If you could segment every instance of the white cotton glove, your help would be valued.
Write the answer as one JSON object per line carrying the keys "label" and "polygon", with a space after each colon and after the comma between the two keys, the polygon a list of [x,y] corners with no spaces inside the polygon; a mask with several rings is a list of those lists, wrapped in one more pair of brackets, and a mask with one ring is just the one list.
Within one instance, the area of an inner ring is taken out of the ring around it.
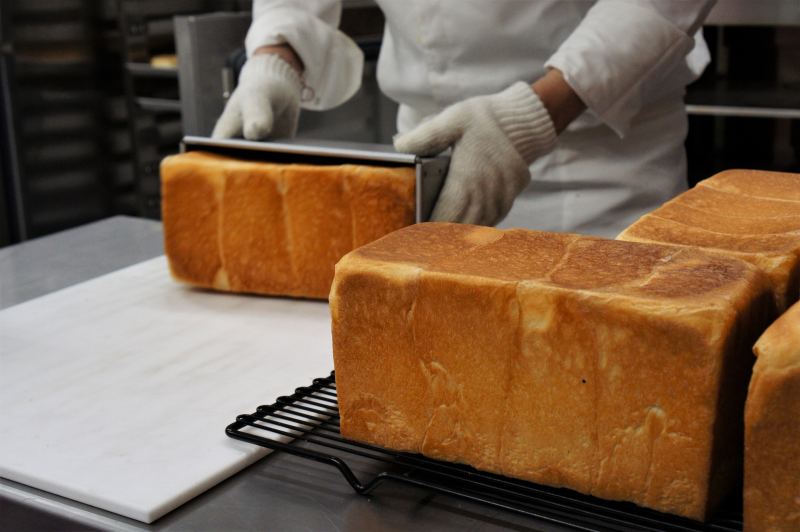
{"label": "white cotton glove", "polygon": [[229,99],[212,132],[213,138],[228,138],[244,136],[247,140],[259,140],[267,138],[284,138],[294,136],[297,128],[303,85],[299,74],[292,66],[277,55],[272,53],[252,55],[246,62],[240,74],[238,85]]}
{"label": "white cotton glove", "polygon": [[435,155],[452,146],[453,150],[448,174],[431,217],[435,221],[446,221],[494,226],[508,214],[516,197],[525,187],[530,179],[529,165],[540,156],[552,150],[556,141],[556,132],[548,111],[532,88],[524,82],[518,82],[501,92],[493,95],[474,97],[453,105],[409,132],[395,137],[394,143],[396,150],[423,156]]}

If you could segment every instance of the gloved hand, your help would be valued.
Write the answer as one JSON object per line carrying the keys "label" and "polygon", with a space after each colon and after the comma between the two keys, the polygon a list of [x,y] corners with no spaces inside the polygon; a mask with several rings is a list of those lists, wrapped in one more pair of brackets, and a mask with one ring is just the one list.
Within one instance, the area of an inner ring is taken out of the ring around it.
{"label": "gloved hand", "polygon": [[213,138],[228,138],[242,136],[249,140],[260,140],[268,137],[275,138],[291,137],[295,135],[299,115],[301,94],[303,85],[299,74],[291,65],[274,53],[252,55],[246,62],[241,71],[238,85],[229,99],[212,132]]}
{"label": "gloved hand", "polygon": [[518,82],[501,92],[493,95],[474,97],[452,105],[430,120],[422,123],[410,132],[395,137],[394,143],[396,150],[423,156],[435,155],[452,146],[453,150],[448,174],[431,217],[435,221],[446,221],[487,225],[494,225],[503,219],[510,210],[514,200],[530,180],[529,165],[540,156],[552,150],[556,141],[556,132],[549,114],[536,93],[525,82]]}

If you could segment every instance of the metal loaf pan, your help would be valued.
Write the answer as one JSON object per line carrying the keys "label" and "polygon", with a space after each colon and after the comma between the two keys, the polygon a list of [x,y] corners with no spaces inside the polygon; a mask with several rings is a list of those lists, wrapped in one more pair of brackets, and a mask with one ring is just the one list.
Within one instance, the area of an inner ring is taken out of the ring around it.
{"label": "metal loaf pan", "polygon": [[418,223],[429,219],[445,178],[450,159],[449,155],[444,154],[433,157],[420,157],[412,154],[398,153],[391,145],[301,139],[283,140],[276,142],[252,141],[237,139],[217,139],[195,136],[185,136],[181,143],[181,152],[201,150],[243,159],[288,163],[298,163],[332,165],[339,164],[358,164],[384,166],[414,166],[416,173],[416,201],[415,218]]}

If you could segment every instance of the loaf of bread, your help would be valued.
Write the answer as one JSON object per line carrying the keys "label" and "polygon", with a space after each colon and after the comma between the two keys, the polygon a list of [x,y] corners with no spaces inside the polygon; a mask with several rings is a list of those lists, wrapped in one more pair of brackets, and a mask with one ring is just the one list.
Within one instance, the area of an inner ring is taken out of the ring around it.
{"label": "loaf of bread", "polygon": [[746,532],[775,531],[800,531],[800,303],[796,303],[768,328],[755,345],[756,360],[747,398],[745,413],[745,448],[744,523]]}
{"label": "loaf of bread", "polygon": [[800,174],[742,170],[731,170],[716,175],[699,183],[696,187],[676,197],[651,213],[644,216],[619,235],[620,240],[702,247],[750,262],[764,271],[770,280],[778,308],[784,309],[797,300],[800,293]]}
{"label": "loaf of bread", "polygon": [[150,60],[150,66],[155,68],[170,69],[177,68],[178,64],[177,57],[175,54],[159,54],[151,57]]}
{"label": "loaf of bread", "polygon": [[389,168],[351,165],[320,166],[244,161],[202,152],[190,152],[165,158],[161,165],[162,191],[162,210],[166,254],[174,279],[198,286],[228,291],[327,299],[334,272],[334,264],[349,251],[415,221],[415,169],[410,167]]}
{"label": "loaf of bread", "polygon": [[432,223],[407,227],[348,254],[337,264],[331,299],[333,346],[343,436],[402,451],[418,452],[434,458],[469,464],[477,468],[611,499],[625,500],[659,510],[702,520],[741,473],[743,411],[754,341],[775,313],[765,274],[746,262],[694,249],[640,244],[566,234]]}

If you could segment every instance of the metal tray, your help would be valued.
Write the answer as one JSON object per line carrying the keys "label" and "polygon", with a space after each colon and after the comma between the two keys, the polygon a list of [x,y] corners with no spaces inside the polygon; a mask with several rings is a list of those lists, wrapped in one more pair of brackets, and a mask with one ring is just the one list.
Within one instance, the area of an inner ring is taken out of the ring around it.
{"label": "metal tray", "polygon": [[[741,507],[734,501],[730,501],[706,524],[625,503],[606,501],[564,489],[558,489],[482,472],[470,467],[433,460],[420,455],[397,452],[345,439],[340,435],[335,376],[333,372],[329,377],[316,379],[310,386],[297,388],[293,395],[279,397],[274,404],[259,406],[253,414],[238,416],[235,422],[226,428],[226,434],[232,438],[336,467],[357,494],[370,495],[382,484],[402,483],[438,493],[457,497],[578,530],[647,531],[742,531]],[[366,481],[358,478],[349,464],[357,461],[374,463],[377,474],[372,473]]]}
{"label": "metal tray", "polygon": [[384,166],[413,166],[416,170],[416,204],[415,215],[417,224],[428,220],[445,179],[450,158],[447,153],[434,157],[420,157],[412,154],[398,153],[391,145],[299,139],[286,140],[278,142],[251,141],[239,139],[217,139],[195,136],[185,136],[181,143],[181,152],[200,150],[246,159],[288,163],[301,163],[326,165],[343,164],[360,164]]}

